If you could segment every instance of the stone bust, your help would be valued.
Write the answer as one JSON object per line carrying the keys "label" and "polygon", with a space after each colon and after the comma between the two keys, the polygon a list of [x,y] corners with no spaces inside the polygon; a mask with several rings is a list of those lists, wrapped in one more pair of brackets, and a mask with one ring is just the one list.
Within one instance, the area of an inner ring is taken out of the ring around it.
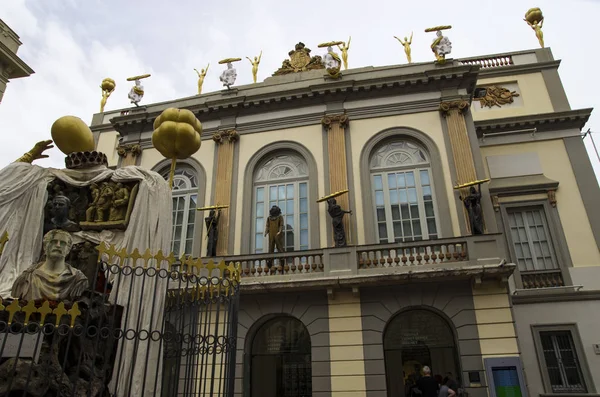
{"label": "stone bust", "polygon": [[68,217],[71,204],[70,199],[59,192],[52,200],[51,205],[51,212],[52,216],[51,221],[54,226],[68,231],[74,232],[79,230],[78,224],[72,221]]}
{"label": "stone bust", "polygon": [[63,230],[55,229],[47,232],[43,239],[43,244],[46,260],[33,265],[23,272],[16,280],[13,285],[11,294],[15,298],[27,300],[40,300],[44,299],[57,301],[74,300],[82,295],[88,286],[88,279],[82,272],[65,262],[66,257],[69,253],[73,244],[70,234]]}

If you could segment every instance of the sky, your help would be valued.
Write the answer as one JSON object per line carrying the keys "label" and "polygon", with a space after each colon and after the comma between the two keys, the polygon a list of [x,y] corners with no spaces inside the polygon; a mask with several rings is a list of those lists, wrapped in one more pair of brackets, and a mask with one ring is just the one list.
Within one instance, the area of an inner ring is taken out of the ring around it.
{"label": "sky", "polygon": [[[32,147],[37,141],[50,138],[51,124],[63,115],[75,115],[89,124],[94,113],[98,113],[101,96],[100,83],[107,76],[117,81],[117,88],[108,101],[105,111],[131,106],[126,96],[132,84],[126,77],[149,73],[153,76],[143,81],[145,93],[142,103],[160,102],[195,95],[197,88],[197,76],[193,69],[210,65],[202,92],[222,90],[218,77],[224,68],[218,61],[230,57],[244,58],[236,65],[238,73],[237,85],[252,83],[251,65],[245,58],[263,54],[258,74],[259,82],[268,77],[278,68],[297,42],[302,41],[317,56],[324,51],[316,46],[322,42],[352,38],[349,54],[349,67],[378,66],[405,63],[403,48],[392,36],[405,37],[414,32],[412,51],[413,62],[434,61],[429,47],[435,33],[424,33],[425,28],[441,25],[453,25],[446,33],[452,43],[452,58],[457,58],[531,49],[539,47],[534,33],[522,19],[529,7],[540,7],[544,14],[544,39],[556,58],[562,60],[559,72],[572,108],[577,109],[600,106],[596,78],[600,55],[589,42],[597,37],[594,20],[584,16],[600,15],[600,0],[540,0],[530,3],[519,0],[404,1],[352,0],[333,2],[306,0],[296,2],[269,0],[229,0],[225,1],[165,0],[0,0],[0,18],[18,34],[23,44],[17,53],[36,73],[29,77],[10,81],[0,107],[0,168],[13,161]],[[41,166],[64,168],[64,155],[55,148],[49,152],[51,158],[35,161]],[[600,150],[600,108],[593,114],[584,130],[596,131],[595,140]],[[600,164],[589,137],[584,140],[597,176],[600,175]]]}

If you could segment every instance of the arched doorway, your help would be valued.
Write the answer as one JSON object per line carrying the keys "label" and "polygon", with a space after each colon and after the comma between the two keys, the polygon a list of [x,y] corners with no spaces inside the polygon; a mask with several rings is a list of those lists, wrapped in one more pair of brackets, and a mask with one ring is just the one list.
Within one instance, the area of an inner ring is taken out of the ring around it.
{"label": "arched doorway", "polygon": [[429,366],[434,377],[440,376],[444,378],[447,373],[452,373],[456,380],[460,385],[460,374],[458,362],[458,357],[453,329],[446,319],[430,310],[422,309],[411,309],[401,312],[392,318],[386,327],[383,338],[388,397],[394,397],[399,396],[410,397],[410,390],[416,380],[420,377],[423,366]]}
{"label": "arched doorway", "polygon": [[250,356],[250,397],[312,397],[311,346],[310,336],[305,326],[297,319],[287,316],[281,316],[269,320],[258,329],[252,341]]}

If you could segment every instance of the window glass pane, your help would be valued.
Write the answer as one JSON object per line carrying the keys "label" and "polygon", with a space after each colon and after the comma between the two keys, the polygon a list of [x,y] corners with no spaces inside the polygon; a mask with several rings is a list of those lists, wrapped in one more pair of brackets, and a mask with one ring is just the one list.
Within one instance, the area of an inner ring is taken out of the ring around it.
{"label": "window glass pane", "polygon": [[300,235],[300,244],[303,245],[308,246],[308,230],[301,230]]}
{"label": "window glass pane", "polygon": [[573,340],[572,335],[570,331],[540,331],[539,335],[548,376],[552,389],[553,393],[567,393],[571,392],[580,393],[585,393],[587,389],[584,382],[579,361]]}
{"label": "window glass pane", "polygon": [[404,188],[406,185],[405,177],[404,173],[398,173],[397,175],[398,187],[400,188]]}
{"label": "window glass pane", "polygon": [[430,185],[429,178],[429,174],[427,170],[422,170],[420,171],[421,185],[425,186],[426,185]]}
{"label": "window glass pane", "polygon": [[385,221],[385,212],[384,208],[377,208],[377,221]]}
{"label": "window glass pane", "polygon": [[308,200],[304,198],[302,199],[300,199],[300,211],[301,213],[305,213],[308,212]]}
{"label": "window glass pane", "polygon": [[398,192],[397,190],[392,190],[389,192],[390,198],[390,204],[393,205],[397,204],[399,203]]}
{"label": "window glass pane", "polygon": [[292,216],[286,216],[286,224],[288,229],[293,229],[294,227],[294,217]]}
{"label": "window glass pane", "polygon": [[380,239],[387,239],[387,228],[385,224],[380,223],[378,226],[379,236]]}
{"label": "window glass pane", "polygon": [[256,233],[255,236],[255,249],[258,250],[262,250],[263,248],[264,235],[261,233]]}
{"label": "window glass pane", "polygon": [[558,269],[558,264],[556,260],[554,250],[551,241],[548,236],[548,227],[542,206],[524,209],[509,209],[508,214],[508,220],[513,248],[516,255],[516,260],[521,271],[543,270]]}
{"label": "window glass pane", "polygon": [[417,202],[417,198],[416,189],[412,188],[409,188],[408,191],[408,198],[410,203],[415,203]]}
{"label": "window glass pane", "polygon": [[286,195],[288,199],[293,199],[294,197],[294,185],[292,184],[288,184],[286,187]]}
{"label": "window glass pane", "polygon": [[425,215],[428,217],[432,217],[434,214],[433,207],[433,203],[431,202],[426,202],[425,205]]}
{"label": "window glass pane", "polygon": [[382,178],[381,175],[376,175],[373,177],[374,183],[374,189],[377,190],[383,190]]}
{"label": "window glass pane", "polygon": [[299,186],[300,192],[299,196],[302,198],[307,198],[307,184],[305,183],[300,183]]}
{"label": "window glass pane", "polygon": [[409,187],[414,187],[415,185],[414,173],[412,171],[406,173],[406,186]]}
{"label": "window glass pane", "polygon": [[270,200],[277,200],[277,186],[271,186],[270,189],[270,197],[269,195]]}
{"label": "window glass pane", "polygon": [[392,220],[399,220],[401,219],[400,214],[400,210],[398,205],[394,205],[391,207],[392,213]]}
{"label": "window glass pane", "polygon": [[264,188],[260,187],[261,188],[257,188],[257,197],[256,201],[259,202],[263,202],[264,200]]}
{"label": "window glass pane", "polygon": [[278,187],[278,191],[279,195],[278,199],[281,200],[286,198],[286,190],[285,185],[281,185]]}
{"label": "window glass pane", "polygon": [[397,188],[396,187],[396,175],[394,174],[389,174],[388,177],[388,188],[393,189]]}
{"label": "window glass pane", "polygon": [[264,203],[260,202],[256,204],[256,216],[259,217],[264,217]]}
{"label": "window glass pane", "polygon": [[377,191],[376,193],[375,191],[375,196],[376,206],[383,206],[384,204],[384,200],[383,191]]}
{"label": "window glass pane", "polygon": [[286,200],[286,204],[285,213],[288,214],[293,214],[294,212],[294,201],[292,200]]}
{"label": "window glass pane", "polygon": [[264,219],[265,218],[257,218],[255,221],[255,228],[256,232],[264,231],[265,226]]}

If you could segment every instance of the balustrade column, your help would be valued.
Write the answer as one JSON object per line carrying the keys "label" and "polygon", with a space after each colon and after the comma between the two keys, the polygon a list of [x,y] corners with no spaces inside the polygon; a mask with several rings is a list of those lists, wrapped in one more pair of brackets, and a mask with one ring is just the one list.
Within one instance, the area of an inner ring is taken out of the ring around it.
{"label": "balustrade column", "polygon": [[[458,100],[456,101],[442,102],[440,106],[440,111],[446,120],[448,133],[454,161],[457,181],[454,181],[459,185],[475,181],[477,179],[472,150],[469,139],[466,121],[464,115],[469,108],[469,102],[464,100]],[[467,231],[471,233],[468,215],[463,205],[463,210]],[[459,196],[464,197],[469,194],[469,188],[461,188]]]}
{"label": "balustrade column", "polygon": [[[348,189],[347,165],[346,148],[346,128],[348,127],[349,119],[344,113],[337,115],[330,115],[323,117],[322,122],[327,134],[328,150],[328,154],[329,192],[332,193]],[[351,244],[353,239],[351,232],[351,216],[344,216],[343,221],[347,244]],[[335,198],[343,210],[350,210],[349,203],[349,194],[345,194]]]}
{"label": "balustrade column", "polygon": [[218,257],[228,255],[228,248],[230,221],[231,195],[233,184],[232,179],[233,175],[234,153],[235,145],[239,138],[237,131],[233,130],[221,131],[213,134],[213,139],[217,146],[217,162],[215,174],[216,179],[214,200],[216,205],[229,205],[229,208],[221,212],[220,218],[218,224],[218,237],[216,253]]}

